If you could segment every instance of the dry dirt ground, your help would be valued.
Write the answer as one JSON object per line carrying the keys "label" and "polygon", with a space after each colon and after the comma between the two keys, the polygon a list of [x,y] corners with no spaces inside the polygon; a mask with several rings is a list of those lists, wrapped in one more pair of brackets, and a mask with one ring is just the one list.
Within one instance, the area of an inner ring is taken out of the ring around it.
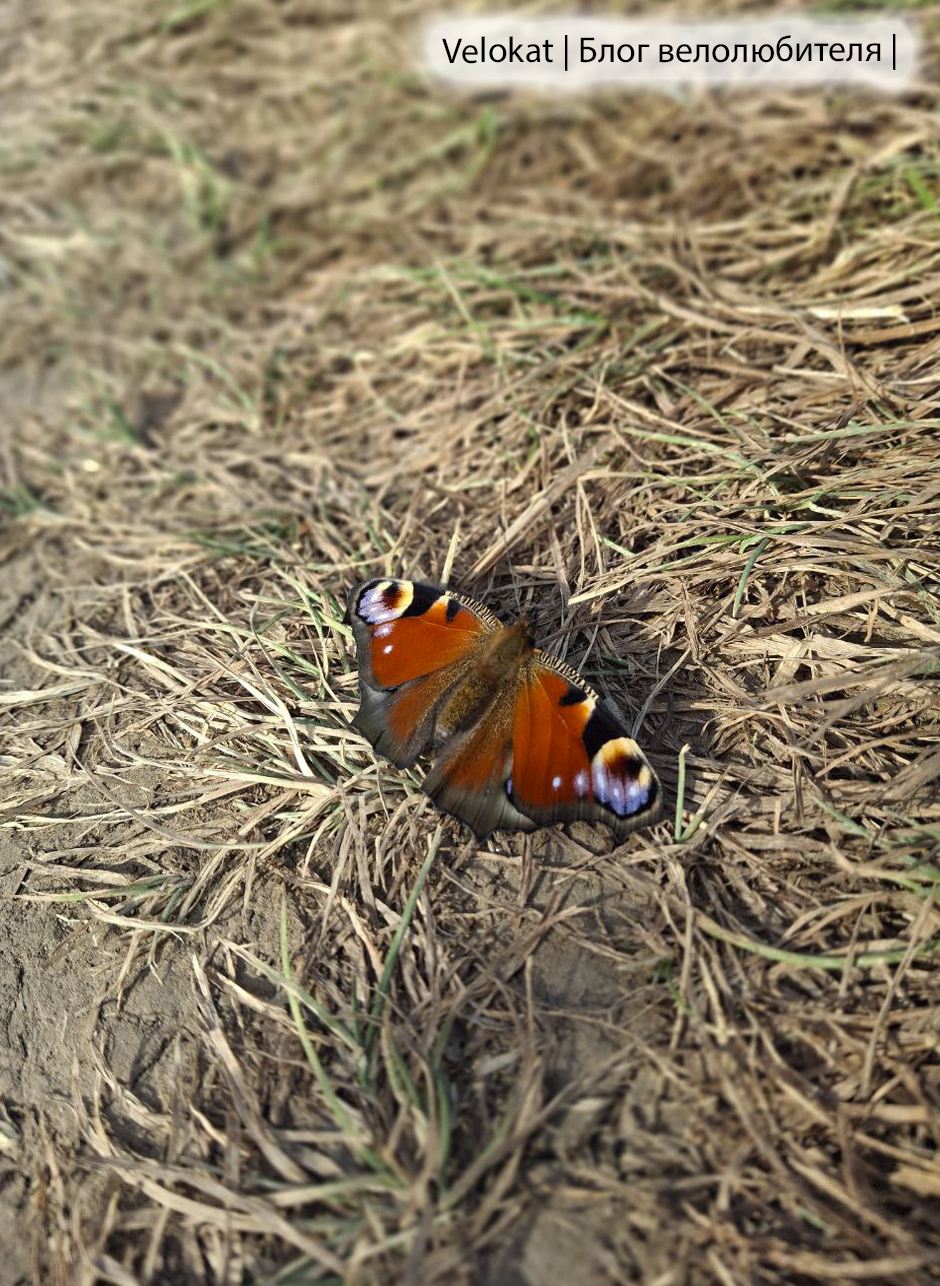
{"label": "dry dirt ground", "polygon": [[[327,1283],[526,1286],[917,1286],[940,1281],[940,313],[940,113],[937,6],[913,9],[926,48],[918,85],[897,98],[836,91],[577,98],[456,97],[417,72],[411,51],[419,4],[43,0],[5,6],[0,28],[0,1286],[322,1286]],[[342,606],[349,583],[385,572],[446,580],[512,616],[516,589],[543,642],[582,671],[634,721],[669,796],[665,820],[611,852],[606,831],[581,825],[478,843],[427,805],[418,774],[380,765],[350,725],[357,683]]]}

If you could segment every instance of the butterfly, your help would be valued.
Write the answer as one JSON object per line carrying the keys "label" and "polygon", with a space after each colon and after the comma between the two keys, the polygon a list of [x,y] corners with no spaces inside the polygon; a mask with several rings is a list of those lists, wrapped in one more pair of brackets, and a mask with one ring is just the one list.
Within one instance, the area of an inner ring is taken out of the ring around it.
{"label": "butterfly", "polygon": [[628,735],[621,717],[565,663],[534,646],[526,620],[505,627],[485,605],[439,586],[397,579],[374,579],[351,588],[346,609],[358,650],[360,705],[353,722],[378,752],[399,767],[409,766],[430,749],[438,753],[422,786],[437,807],[468,825],[481,840],[496,829],[525,830],[577,819],[606,822],[618,840],[633,830],[659,820],[663,798],[657,777],[639,746]]}

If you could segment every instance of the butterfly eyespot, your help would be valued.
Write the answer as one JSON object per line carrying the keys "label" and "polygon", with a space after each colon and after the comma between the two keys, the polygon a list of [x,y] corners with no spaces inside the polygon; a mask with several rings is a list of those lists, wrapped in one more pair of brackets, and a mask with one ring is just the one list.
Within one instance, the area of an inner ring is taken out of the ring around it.
{"label": "butterfly eyespot", "polygon": [[625,817],[640,810],[649,802],[652,778],[650,771],[636,751],[635,743],[626,738],[611,738],[597,750],[591,762],[591,777],[595,796],[620,816]]}
{"label": "butterfly eyespot", "polygon": [[574,791],[578,797],[582,797],[587,794],[590,786],[590,777],[587,770],[581,769],[575,775],[573,781]]}
{"label": "butterfly eyespot", "polygon": [[396,619],[403,615],[411,605],[414,594],[413,586],[407,581],[378,581],[366,586],[360,594],[356,609],[358,615],[371,625],[378,626]]}
{"label": "butterfly eyespot", "polygon": [[552,788],[557,791],[561,788],[563,780],[561,776],[555,775],[552,780]]}
{"label": "butterfly eyespot", "polygon": [[390,654],[393,650],[393,644],[387,644],[382,648],[383,654]]}

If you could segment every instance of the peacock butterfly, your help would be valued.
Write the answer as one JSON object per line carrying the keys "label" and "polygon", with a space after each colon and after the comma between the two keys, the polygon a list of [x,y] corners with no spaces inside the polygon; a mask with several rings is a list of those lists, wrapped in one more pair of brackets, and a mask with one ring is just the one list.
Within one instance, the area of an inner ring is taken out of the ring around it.
{"label": "peacock butterfly", "polygon": [[404,580],[375,579],[352,587],[346,611],[357,643],[361,705],[353,722],[378,752],[398,766],[409,766],[428,749],[440,751],[422,786],[438,808],[467,824],[480,839],[496,829],[523,830],[578,819],[606,822],[618,840],[633,830],[659,820],[663,800],[657,777],[637,743],[628,736],[622,718],[565,663],[535,647],[524,619],[505,627],[483,604],[438,586]]}

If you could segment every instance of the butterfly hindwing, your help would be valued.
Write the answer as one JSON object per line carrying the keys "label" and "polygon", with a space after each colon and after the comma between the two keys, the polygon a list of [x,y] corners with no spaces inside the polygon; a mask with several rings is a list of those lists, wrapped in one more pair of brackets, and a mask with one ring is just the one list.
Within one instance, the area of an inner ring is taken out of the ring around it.
{"label": "butterfly hindwing", "polygon": [[513,690],[507,686],[497,696],[482,718],[469,730],[447,741],[422,786],[439,809],[454,816],[470,827],[480,840],[496,829],[532,830],[536,825],[516,808],[506,789],[512,763],[512,734]]}
{"label": "butterfly hindwing", "polygon": [[538,649],[522,674],[515,700],[512,771],[506,787],[515,808],[539,825],[578,819],[606,822],[619,839],[634,829],[655,822],[662,812],[661,790],[655,774],[637,743],[630,738],[621,718],[566,665]]}
{"label": "butterfly hindwing", "polygon": [[354,723],[379,752],[401,767],[411,764],[433,739],[437,711],[489,634],[498,628],[498,622],[485,608],[434,585],[402,580],[378,579],[355,586],[350,592],[347,611],[357,645],[361,702]]}

